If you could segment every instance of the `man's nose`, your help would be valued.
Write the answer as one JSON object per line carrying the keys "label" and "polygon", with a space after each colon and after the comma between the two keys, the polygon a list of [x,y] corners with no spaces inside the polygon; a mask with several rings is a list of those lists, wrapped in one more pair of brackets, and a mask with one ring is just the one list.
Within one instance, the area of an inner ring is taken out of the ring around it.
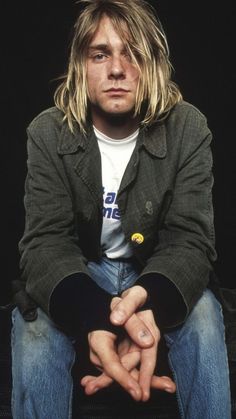
{"label": "man's nose", "polygon": [[109,74],[109,78],[124,78],[125,76],[125,68],[124,63],[122,59],[122,57],[112,57],[110,63]]}

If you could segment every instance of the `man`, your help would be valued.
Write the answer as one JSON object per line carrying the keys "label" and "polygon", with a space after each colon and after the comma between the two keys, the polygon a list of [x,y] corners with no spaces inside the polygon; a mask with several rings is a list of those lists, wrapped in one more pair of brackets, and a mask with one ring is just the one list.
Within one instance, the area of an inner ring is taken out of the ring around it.
{"label": "man", "polygon": [[[12,406],[14,418],[71,418],[72,370],[75,357],[74,342],[84,333],[88,338],[91,362],[100,369],[100,376],[85,376],[81,382],[87,394],[92,394],[116,381],[137,401],[148,401],[151,387],[173,392],[177,389],[180,414],[185,418],[230,418],[230,399],[228,369],[221,306],[208,288],[215,256],[213,218],[211,197],[212,179],[211,135],[204,116],[193,106],[184,102],[177,86],[172,82],[167,42],[161,26],[150,6],[143,1],[88,0],[76,23],[67,74],[55,94],[55,107],[40,114],[28,127],[28,170],[25,195],[26,223],[24,235],[20,243],[22,278],[26,285],[24,300],[29,297],[38,305],[34,321],[26,322],[27,308],[23,311],[20,297],[13,315],[12,350],[13,370],[13,389]],[[169,361],[175,379],[154,376],[159,339],[163,333],[169,349]]]}

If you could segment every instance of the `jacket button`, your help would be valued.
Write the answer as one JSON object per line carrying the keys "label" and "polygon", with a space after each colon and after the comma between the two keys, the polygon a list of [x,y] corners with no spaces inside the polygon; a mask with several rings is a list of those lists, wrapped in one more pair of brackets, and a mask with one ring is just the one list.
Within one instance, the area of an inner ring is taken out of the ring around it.
{"label": "jacket button", "polygon": [[153,208],[152,201],[146,201],[145,205],[146,211],[147,214],[149,215],[153,215]]}
{"label": "jacket button", "polygon": [[138,244],[142,244],[144,241],[144,236],[140,233],[134,233],[131,237],[131,241],[136,243]]}

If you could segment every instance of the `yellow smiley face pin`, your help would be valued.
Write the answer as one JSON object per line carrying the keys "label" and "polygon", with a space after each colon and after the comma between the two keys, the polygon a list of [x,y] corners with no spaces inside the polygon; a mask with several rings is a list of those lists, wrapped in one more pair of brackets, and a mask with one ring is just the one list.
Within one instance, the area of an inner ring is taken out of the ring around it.
{"label": "yellow smiley face pin", "polygon": [[136,243],[138,244],[142,244],[144,240],[144,236],[140,233],[134,233],[131,237],[131,241]]}

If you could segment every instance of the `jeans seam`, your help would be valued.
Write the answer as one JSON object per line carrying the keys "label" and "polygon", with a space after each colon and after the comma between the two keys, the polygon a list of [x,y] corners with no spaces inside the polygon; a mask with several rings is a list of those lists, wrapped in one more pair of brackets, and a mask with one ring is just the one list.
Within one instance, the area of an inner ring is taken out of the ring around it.
{"label": "jeans seam", "polygon": [[[17,309],[14,309],[12,313],[12,321],[11,338],[11,348],[12,364],[13,366],[13,361],[14,351],[13,351],[15,339],[15,310]],[[14,379],[14,376],[12,373],[12,383],[11,400],[11,408],[12,412],[14,411],[13,406],[14,408],[15,400],[13,389],[15,388],[13,381]]]}
{"label": "jeans seam", "polygon": [[118,295],[120,295],[122,291],[122,287],[123,271],[123,267],[122,263],[119,263],[118,278],[118,287],[116,288],[118,288],[117,292],[118,290]]}
{"label": "jeans seam", "polygon": [[[222,321],[222,331],[224,335],[225,351],[226,356],[225,361],[226,361],[228,377],[230,377],[229,360],[227,354],[227,346],[226,341],[225,328],[224,317],[222,305],[217,301],[219,303],[220,309],[220,314]],[[232,411],[232,405],[231,400],[232,402],[231,389],[230,380],[228,380],[228,392],[230,396],[230,401],[231,409]]]}
{"label": "jeans seam", "polygon": [[178,381],[177,376],[174,369],[170,355],[168,354],[169,365],[171,369],[172,373],[174,377],[174,380],[176,384],[176,397],[178,405],[178,408],[181,419],[184,419],[185,417],[184,413],[183,404],[180,393],[179,394],[178,387]]}
{"label": "jeans seam", "polygon": [[[73,395],[74,387],[73,382],[72,380],[72,384],[71,388],[69,401],[68,414],[68,419],[71,419],[72,418],[73,408]],[[71,374],[73,366],[74,366],[76,355],[75,348],[74,351],[74,356],[69,369],[70,373]]]}

